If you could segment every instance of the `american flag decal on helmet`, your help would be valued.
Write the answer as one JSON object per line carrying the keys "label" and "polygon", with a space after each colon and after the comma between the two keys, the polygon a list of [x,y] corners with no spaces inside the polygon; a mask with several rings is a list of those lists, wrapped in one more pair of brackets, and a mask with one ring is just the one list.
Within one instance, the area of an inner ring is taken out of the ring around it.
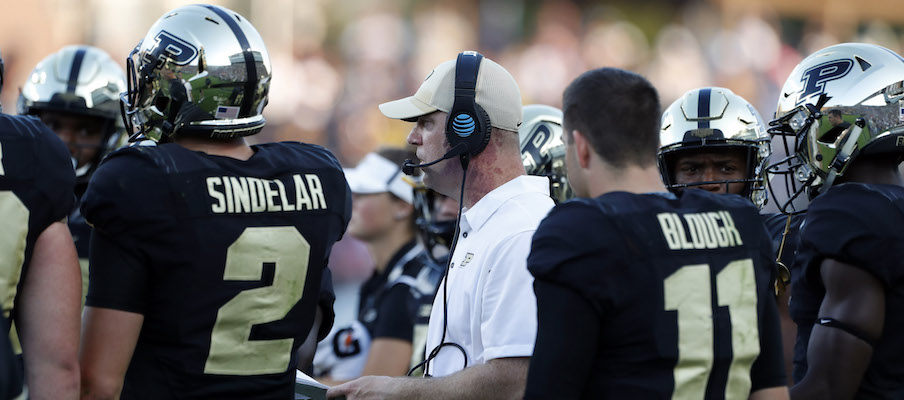
{"label": "american flag decal on helmet", "polygon": [[219,106],[216,111],[215,118],[220,119],[236,119],[238,116],[240,108],[238,107],[223,106]]}

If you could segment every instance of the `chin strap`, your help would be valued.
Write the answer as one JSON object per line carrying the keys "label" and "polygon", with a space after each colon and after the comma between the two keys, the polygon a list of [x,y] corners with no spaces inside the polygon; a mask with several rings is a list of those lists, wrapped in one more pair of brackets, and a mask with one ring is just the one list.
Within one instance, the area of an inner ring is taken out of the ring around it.
{"label": "chin strap", "polygon": [[790,230],[790,226],[792,215],[788,215],[787,218],[785,227],[782,236],[782,240],[777,254],[776,263],[778,268],[776,279],[774,283],[775,296],[780,297],[783,295],[790,283],[790,269],[781,261],[784,247],[787,236]]}
{"label": "chin strap", "polygon": [[823,193],[829,189],[833,184],[838,175],[846,166],[850,161],[853,150],[862,132],[865,122],[862,118],[858,118],[855,122],[850,133],[840,151],[836,155],[830,165],[830,169],[822,186],[818,192]]}

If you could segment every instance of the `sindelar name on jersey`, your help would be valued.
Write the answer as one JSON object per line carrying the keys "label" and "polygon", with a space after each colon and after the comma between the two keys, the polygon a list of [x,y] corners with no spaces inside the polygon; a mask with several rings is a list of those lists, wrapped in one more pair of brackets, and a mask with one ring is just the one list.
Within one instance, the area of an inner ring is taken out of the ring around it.
{"label": "sindelar name on jersey", "polygon": [[[292,184],[284,183],[280,180],[271,180],[249,177],[224,176],[220,177],[210,177],[206,178],[207,192],[214,201],[210,210],[215,213],[249,213],[318,210],[327,208],[320,178],[315,174],[293,174],[292,179]],[[294,191],[294,197],[286,195]],[[286,185],[294,186],[294,190],[291,186],[287,191]]]}
{"label": "sindelar name on jersey", "polygon": [[725,211],[716,211],[718,212],[690,213],[681,215],[674,213],[664,213],[656,214],[669,248],[673,250],[708,249],[731,247],[743,245],[741,237],[729,212]]}

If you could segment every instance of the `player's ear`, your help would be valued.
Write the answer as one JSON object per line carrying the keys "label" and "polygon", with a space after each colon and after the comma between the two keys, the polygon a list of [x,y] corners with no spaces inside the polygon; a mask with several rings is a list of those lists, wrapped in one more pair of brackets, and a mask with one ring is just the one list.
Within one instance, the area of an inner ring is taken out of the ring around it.
{"label": "player's ear", "polygon": [[571,136],[574,143],[577,159],[581,168],[585,169],[589,167],[590,158],[593,151],[592,147],[584,135],[578,130],[573,130]]}

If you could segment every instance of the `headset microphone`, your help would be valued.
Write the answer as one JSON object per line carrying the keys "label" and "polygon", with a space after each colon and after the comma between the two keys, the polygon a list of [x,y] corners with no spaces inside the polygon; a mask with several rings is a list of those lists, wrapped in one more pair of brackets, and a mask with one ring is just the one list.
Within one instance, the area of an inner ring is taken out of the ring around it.
{"label": "headset microphone", "polygon": [[415,164],[411,159],[406,159],[401,168],[403,173],[407,175],[413,175],[415,168],[420,168],[430,166],[447,159],[462,155],[468,152],[468,147],[466,143],[459,143],[440,158],[431,162],[422,164]]}

